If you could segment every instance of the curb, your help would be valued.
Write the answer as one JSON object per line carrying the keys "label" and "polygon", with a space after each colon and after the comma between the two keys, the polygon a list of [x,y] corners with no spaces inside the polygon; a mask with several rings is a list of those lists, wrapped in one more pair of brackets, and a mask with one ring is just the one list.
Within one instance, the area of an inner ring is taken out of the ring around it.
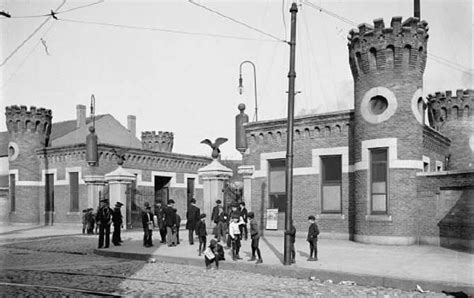
{"label": "curb", "polygon": [[[219,265],[219,269],[230,270],[235,270],[279,277],[284,277],[306,279],[310,277],[314,277],[322,281],[330,279],[336,284],[342,281],[354,281],[357,285],[373,287],[377,287],[394,288],[411,291],[415,291],[418,284],[422,289],[440,293],[441,291],[454,292],[462,291],[470,296],[474,296],[474,286],[465,284],[455,284],[442,281],[413,280],[391,277],[380,276],[337,271],[309,269],[292,266],[285,267],[274,265],[259,264],[222,261]],[[157,262],[204,267],[203,261],[195,258],[183,257],[166,256],[154,254],[144,254],[110,251],[95,249],[93,254],[109,257],[146,261],[150,258],[154,258]]]}

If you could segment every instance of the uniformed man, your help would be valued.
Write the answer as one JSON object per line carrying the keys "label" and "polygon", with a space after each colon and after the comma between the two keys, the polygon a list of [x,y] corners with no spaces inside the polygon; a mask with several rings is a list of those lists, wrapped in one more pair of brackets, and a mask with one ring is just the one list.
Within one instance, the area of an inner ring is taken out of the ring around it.
{"label": "uniformed man", "polygon": [[112,220],[114,228],[112,239],[112,243],[116,246],[120,246],[122,241],[121,238],[121,229],[123,225],[123,218],[121,212],[121,206],[124,205],[120,202],[117,202],[115,206],[113,211]]}
{"label": "uniformed man", "polygon": [[[113,210],[109,207],[109,203],[108,199],[104,199],[100,201],[100,206],[96,216],[96,221],[99,228],[99,240],[98,247],[99,249],[103,248],[108,248],[110,241],[110,226],[112,222],[112,218]],[[105,237],[105,247],[104,244],[104,235]]]}

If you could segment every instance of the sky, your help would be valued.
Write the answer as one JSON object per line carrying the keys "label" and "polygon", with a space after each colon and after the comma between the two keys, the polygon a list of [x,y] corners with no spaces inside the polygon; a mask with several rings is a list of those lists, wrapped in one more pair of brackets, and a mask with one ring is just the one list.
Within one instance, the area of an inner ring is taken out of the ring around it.
{"label": "sky", "polygon": [[[52,109],[54,122],[75,119],[77,104],[90,105],[91,93],[96,97],[96,114],[111,114],[126,127],[128,115],[137,115],[137,138],[144,131],[174,131],[174,152],[198,155],[210,155],[210,149],[199,141],[208,138],[226,137],[230,140],[221,147],[223,159],[239,159],[241,155],[235,148],[235,117],[239,103],[245,103],[250,120],[254,119],[254,73],[250,63],[242,64],[244,90],[241,96],[238,91],[239,67],[242,61],[251,60],[256,66],[258,121],[287,117],[289,54],[289,45],[280,40],[289,40],[291,0],[194,1],[226,16],[264,32],[264,34],[186,1],[106,1],[76,10],[65,10],[97,2],[68,0],[59,10],[58,20],[51,19],[26,42],[19,47],[47,17],[0,19],[0,95],[2,106],[23,105]],[[383,18],[387,28],[393,16],[409,17],[413,15],[413,0],[305,0],[325,9],[321,11],[298,0],[296,48],[296,86],[295,115],[353,109],[353,81],[348,62],[347,34],[354,26],[328,14],[326,10],[356,23],[372,23],[373,19]],[[428,60],[424,77],[424,96],[439,91],[473,88],[473,9],[471,0],[421,0],[421,17],[429,23]],[[62,1],[0,0],[0,9],[14,16],[31,16],[47,14],[58,7]],[[0,131],[7,130],[3,111],[0,115]],[[165,29],[173,31],[148,30],[143,28]]]}

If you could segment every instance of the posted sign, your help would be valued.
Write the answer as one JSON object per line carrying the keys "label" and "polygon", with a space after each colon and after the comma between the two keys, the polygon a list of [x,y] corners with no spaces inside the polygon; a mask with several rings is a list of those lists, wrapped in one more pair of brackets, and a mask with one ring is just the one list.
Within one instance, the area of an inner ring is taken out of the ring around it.
{"label": "posted sign", "polygon": [[267,216],[266,225],[266,229],[271,230],[277,230],[278,216],[278,209],[267,209]]}

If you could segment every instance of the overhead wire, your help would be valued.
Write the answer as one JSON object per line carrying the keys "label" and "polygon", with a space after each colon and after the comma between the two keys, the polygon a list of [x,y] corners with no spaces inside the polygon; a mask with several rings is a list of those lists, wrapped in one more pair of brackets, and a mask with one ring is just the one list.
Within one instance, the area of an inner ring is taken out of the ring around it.
{"label": "overhead wire", "polygon": [[201,36],[222,38],[242,40],[255,41],[276,42],[275,40],[265,39],[260,39],[227,35],[219,34],[205,33],[186,31],[153,27],[137,26],[120,24],[101,22],[70,19],[62,18],[58,18],[58,21],[93,25],[97,25],[113,27],[125,29],[143,30],[152,31],[156,31],[170,33],[188,35],[192,35]]}
{"label": "overhead wire", "polygon": [[[11,58],[17,52],[45,25],[52,17],[52,15],[49,15],[35,30],[8,55],[0,65],[0,67],[4,66]],[[66,2],[66,0],[63,0],[63,1],[58,7],[56,10],[60,9]]]}
{"label": "overhead wire", "polygon": [[[302,3],[319,11],[327,14],[335,18],[339,19],[339,20],[348,24],[357,28],[359,24],[345,17],[339,15],[333,12],[323,8],[307,0],[301,0]],[[445,65],[461,72],[463,72],[472,75],[474,72],[474,70],[468,69],[456,63],[444,58],[428,53],[428,58],[432,59],[432,60]]]}
{"label": "overhead wire", "polygon": [[[60,9],[55,9],[57,10],[52,12],[55,14],[60,14],[76,10],[92,6],[99,4],[104,2],[104,0],[99,0],[96,2],[87,4],[71,8],[66,10],[61,11],[57,11]],[[15,15],[8,17],[13,19],[18,18],[36,18],[43,17],[52,16],[52,15],[51,11],[50,13],[37,15],[15,16]]]}
{"label": "overhead wire", "polygon": [[287,43],[287,41],[271,34],[263,31],[257,28],[233,18],[226,15],[220,12],[210,8],[204,5],[197,3],[192,0],[188,0],[188,2],[194,5],[211,12],[220,16],[224,18],[232,21],[245,27],[264,35],[281,42]]}
{"label": "overhead wire", "polygon": [[33,53],[42,42],[41,39],[44,39],[47,35],[48,33],[56,23],[57,22],[54,22],[50,24],[50,25],[45,31],[42,36],[37,42],[31,49],[20,63],[17,68],[13,71],[9,78],[5,81],[1,87],[1,89],[2,89],[8,85],[9,83],[13,78],[26,62]]}
{"label": "overhead wire", "polygon": [[282,18],[284,27],[285,35],[285,40],[287,37],[287,29],[285,15],[285,10],[284,12],[285,4],[285,0],[282,0]]}

